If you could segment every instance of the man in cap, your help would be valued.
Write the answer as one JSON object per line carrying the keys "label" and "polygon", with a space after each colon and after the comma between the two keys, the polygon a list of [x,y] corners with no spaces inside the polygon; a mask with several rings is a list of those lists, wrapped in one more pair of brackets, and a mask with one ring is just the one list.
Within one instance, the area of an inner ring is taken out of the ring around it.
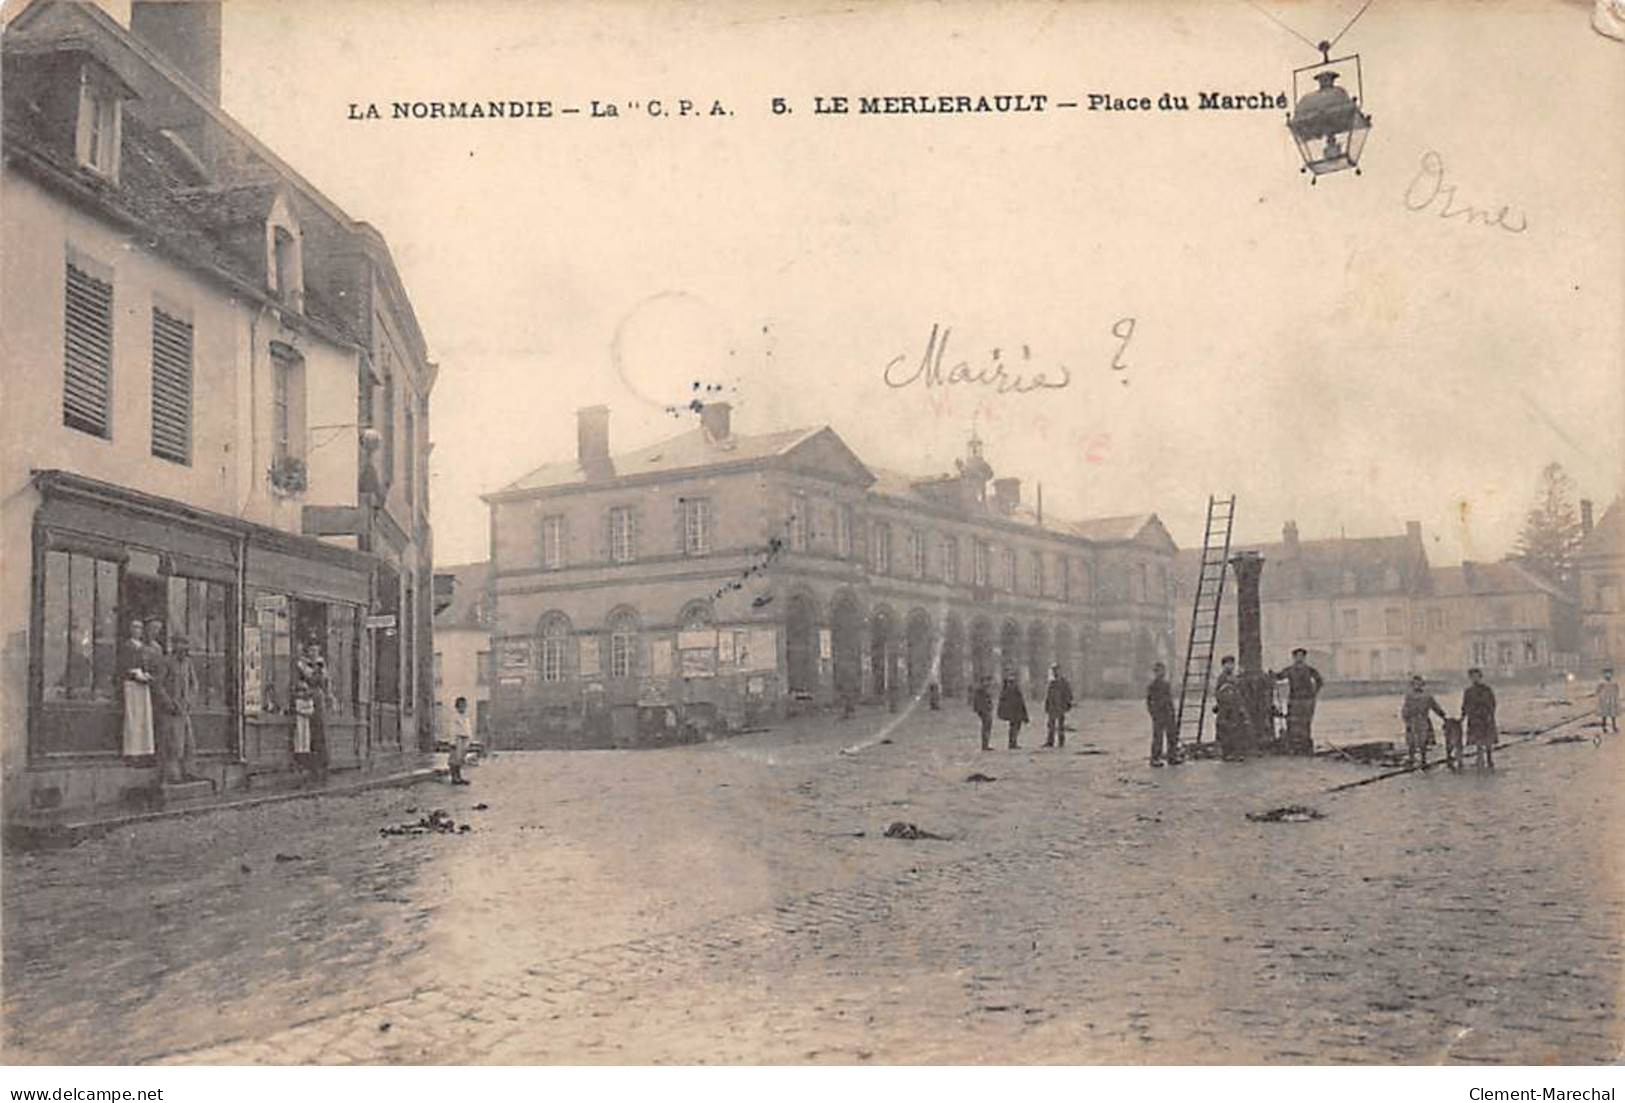
{"label": "man in cap", "polygon": [[1296,754],[1313,754],[1311,728],[1318,695],[1324,684],[1320,673],[1307,663],[1307,650],[1301,646],[1292,650],[1293,665],[1272,675],[1276,681],[1285,680],[1288,684],[1288,697],[1286,743],[1288,752]]}
{"label": "man in cap", "polygon": [[175,784],[195,779],[196,744],[191,714],[200,696],[200,684],[190,658],[189,638],[177,632],[170,641],[171,651],[155,684],[159,708],[159,749],[164,783]]}
{"label": "man in cap", "polygon": [[1051,664],[1045,697],[1045,707],[1047,719],[1047,735],[1044,747],[1063,748],[1065,740],[1065,716],[1073,706],[1073,695],[1069,682],[1061,672],[1058,664]]}
{"label": "man in cap", "polygon": [[1154,767],[1163,766],[1165,748],[1169,765],[1179,763],[1177,716],[1164,663],[1156,662],[1153,666],[1153,678],[1147,687],[1146,704],[1153,728],[1150,763]]}
{"label": "man in cap", "polygon": [[1402,719],[1405,725],[1407,752],[1407,766],[1414,766],[1418,757],[1423,768],[1427,768],[1427,748],[1432,743],[1434,734],[1430,715],[1436,713],[1442,719],[1447,718],[1447,714],[1432,695],[1426,691],[1424,678],[1420,675],[1414,675],[1411,680],[1411,686],[1402,703]]}
{"label": "man in cap", "polygon": [[1235,760],[1243,757],[1243,742],[1248,729],[1247,712],[1235,669],[1236,659],[1232,654],[1221,658],[1221,670],[1214,684],[1214,711],[1216,715],[1215,731],[1223,760]]}

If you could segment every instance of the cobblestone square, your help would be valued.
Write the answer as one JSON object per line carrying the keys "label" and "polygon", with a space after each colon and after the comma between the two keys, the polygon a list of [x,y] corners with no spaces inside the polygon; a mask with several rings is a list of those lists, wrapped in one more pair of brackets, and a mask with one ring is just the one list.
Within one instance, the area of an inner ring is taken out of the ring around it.
{"label": "cobblestone square", "polygon": [[[1593,743],[1582,721],[1504,749],[1494,773],[1427,771],[1326,795],[1327,787],[1378,771],[1327,758],[1146,766],[1148,734],[1138,703],[1084,701],[1065,751],[1042,750],[1030,728],[1019,752],[977,750],[974,718],[962,708],[801,721],[730,740],[668,751],[508,753],[478,767],[468,788],[429,784],[132,826],[68,851],[5,856],[5,1054],[10,1062],[350,1063],[941,1062],[1174,1063],[1614,1062],[1621,1056],[1620,742]],[[1398,703],[1385,698],[1324,701],[1316,732],[1321,745],[1394,735]],[[1585,708],[1509,691],[1502,722],[1509,743]],[[442,807],[469,833],[382,836],[378,829],[414,819]],[[1250,823],[1244,814],[1290,803],[1311,804],[1326,818],[1304,823]],[[888,839],[884,828],[900,819],[945,838]]]}

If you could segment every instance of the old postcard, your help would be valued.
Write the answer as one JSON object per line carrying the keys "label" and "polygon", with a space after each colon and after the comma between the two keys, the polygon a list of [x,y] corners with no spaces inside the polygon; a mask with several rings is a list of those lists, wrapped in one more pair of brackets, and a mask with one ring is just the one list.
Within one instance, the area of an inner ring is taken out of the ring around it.
{"label": "old postcard", "polygon": [[[1625,1045],[1619,707],[1625,628],[1625,9],[1618,0],[1281,0],[605,3],[492,0],[17,0],[4,7],[0,208],[4,1053],[9,1064],[1613,1065]],[[1543,1072],[1546,1098],[1613,1098],[1598,1069]]]}

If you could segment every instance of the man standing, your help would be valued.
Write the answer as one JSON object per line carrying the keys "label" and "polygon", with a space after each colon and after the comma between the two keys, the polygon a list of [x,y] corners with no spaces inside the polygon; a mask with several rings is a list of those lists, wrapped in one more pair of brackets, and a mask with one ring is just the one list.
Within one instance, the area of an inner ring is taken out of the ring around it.
{"label": "man standing", "polygon": [[1475,747],[1475,756],[1478,766],[1493,769],[1493,750],[1498,738],[1496,719],[1496,699],[1492,689],[1484,683],[1482,669],[1474,667],[1468,671],[1470,683],[1462,697],[1461,713],[1466,725],[1467,741]]}
{"label": "man standing", "polygon": [[1411,681],[1411,687],[1402,704],[1402,719],[1405,725],[1407,752],[1407,766],[1414,766],[1419,755],[1421,766],[1425,769],[1427,765],[1427,748],[1434,738],[1430,714],[1437,713],[1442,719],[1448,716],[1432,695],[1425,690],[1425,679],[1420,675],[1414,675]]}
{"label": "man standing", "polygon": [[1287,681],[1289,690],[1286,728],[1287,753],[1300,754],[1313,754],[1311,728],[1318,694],[1323,686],[1323,679],[1319,672],[1307,663],[1307,649],[1300,647],[1292,651],[1293,663],[1288,668],[1273,675],[1274,679]]}
{"label": "man standing", "polygon": [[165,783],[176,784],[195,779],[196,748],[192,720],[192,711],[200,694],[199,683],[189,655],[189,639],[183,634],[176,634],[171,641],[171,652],[156,683],[159,706],[162,776]]}
{"label": "man standing", "polygon": [[1045,696],[1045,707],[1047,719],[1047,735],[1044,747],[1064,747],[1066,714],[1073,706],[1073,695],[1069,682],[1061,672],[1058,664],[1052,664]]}
{"label": "man standing", "polygon": [[1029,720],[1024,696],[1014,673],[1006,673],[999,701],[997,714],[999,718],[1008,722],[1008,749],[1019,749],[1018,738],[1020,728]]}
{"label": "man standing", "polygon": [[990,741],[993,716],[993,704],[988,676],[984,675],[976,683],[972,691],[971,706],[980,719],[980,735],[981,749],[985,751],[990,750]]}
{"label": "man standing", "polygon": [[1247,715],[1235,669],[1235,656],[1227,655],[1221,659],[1221,670],[1214,684],[1214,710],[1216,717],[1215,732],[1223,760],[1232,761],[1242,758],[1242,744],[1247,728]]}
{"label": "man standing", "polygon": [[1603,733],[1610,731],[1618,733],[1618,717],[1620,698],[1620,688],[1618,683],[1614,681],[1614,672],[1612,668],[1605,668],[1602,672],[1602,678],[1597,687],[1597,710],[1600,718]]}
{"label": "man standing", "polygon": [[1170,686],[1166,678],[1166,665],[1158,661],[1153,667],[1153,678],[1146,690],[1146,705],[1151,718],[1153,728],[1150,763],[1154,767],[1162,767],[1165,747],[1169,765],[1179,763],[1177,718]]}

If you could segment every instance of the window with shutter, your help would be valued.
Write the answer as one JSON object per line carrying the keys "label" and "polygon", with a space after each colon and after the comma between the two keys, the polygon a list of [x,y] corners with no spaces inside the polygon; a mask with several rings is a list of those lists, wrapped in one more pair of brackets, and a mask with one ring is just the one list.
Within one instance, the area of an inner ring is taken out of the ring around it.
{"label": "window with shutter", "polygon": [[181,464],[190,464],[192,443],[193,367],[193,326],[154,307],[152,314],[152,455]]}
{"label": "window with shutter", "polygon": [[70,261],[66,268],[65,359],[63,422],[65,426],[105,438],[111,438],[110,409],[112,330],[112,285],[93,276]]}

